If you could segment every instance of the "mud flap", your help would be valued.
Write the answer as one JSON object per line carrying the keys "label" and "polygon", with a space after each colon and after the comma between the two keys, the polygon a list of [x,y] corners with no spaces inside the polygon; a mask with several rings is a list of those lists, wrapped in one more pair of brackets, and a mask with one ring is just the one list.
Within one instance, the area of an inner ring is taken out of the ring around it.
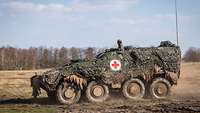
{"label": "mud flap", "polygon": [[176,73],[172,72],[167,72],[167,77],[168,77],[172,80],[173,84],[177,84],[178,79],[178,75]]}
{"label": "mud flap", "polygon": [[69,75],[71,76],[66,76],[64,79],[64,80],[69,81],[75,83],[80,86],[80,87],[82,90],[84,86],[87,86],[87,81],[83,78],[80,77],[76,75]]}

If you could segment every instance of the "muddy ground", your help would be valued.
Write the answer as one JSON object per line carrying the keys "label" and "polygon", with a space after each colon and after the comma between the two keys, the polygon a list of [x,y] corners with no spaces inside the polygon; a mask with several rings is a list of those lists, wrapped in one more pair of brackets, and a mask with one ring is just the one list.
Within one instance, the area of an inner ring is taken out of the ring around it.
{"label": "muddy ground", "polygon": [[[37,112],[44,113],[46,112],[51,113],[70,113],[74,112],[79,113],[95,113],[93,112],[102,113],[200,113],[200,63],[183,63],[181,70],[181,77],[178,82],[178,85],[173,87],[171,96],[167,99],[158,100],[152,99],[147,99],[137,100],[131,101],[126,99],[118,92],[112,92],[112,96],[104,103],[89,103],[86,99],[82,99],[78,104],[68,105],[60,105],[56,103],[48,101],[44,93],[39,99],[35,100],[30,98],[31,90],[28,86],[30,85],[27,79],[19,80],[15,78],[25,77],[29,78],[34,72],[0,72],[0,113],[33,113]],[[15,82],[12,81],[13,77]],[[6,77],[8,79],[6,82]],[[19,84],[15,86],[14,84]],[[9,86],[14,85],[14,87]]]}

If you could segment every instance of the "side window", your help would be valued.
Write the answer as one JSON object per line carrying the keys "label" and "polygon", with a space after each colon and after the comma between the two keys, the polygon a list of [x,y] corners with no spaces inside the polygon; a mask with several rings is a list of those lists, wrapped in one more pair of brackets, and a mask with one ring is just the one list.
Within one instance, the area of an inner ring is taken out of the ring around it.
{"label": "side window", "polygon": [[96,57],[96,59],[104,59],[105,58],[105,54],[103,53],[99,53]]}

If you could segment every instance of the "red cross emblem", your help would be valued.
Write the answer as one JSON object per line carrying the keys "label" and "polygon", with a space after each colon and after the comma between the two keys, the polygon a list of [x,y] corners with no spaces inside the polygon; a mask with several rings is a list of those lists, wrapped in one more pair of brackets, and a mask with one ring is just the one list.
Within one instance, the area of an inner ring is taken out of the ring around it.
{"label": "red cross emblem", "polygon": [[114,68],[114,69],[118,69],[116,68],[120,65],[115,61],[114,62],[112,65]]}
{"label": "red cross emblem", "polygon": [[111,60],[110,64],[110,68],[115,71],[122,69],[121,68],[121,62],[119,60],[113,59],[115,60]]}

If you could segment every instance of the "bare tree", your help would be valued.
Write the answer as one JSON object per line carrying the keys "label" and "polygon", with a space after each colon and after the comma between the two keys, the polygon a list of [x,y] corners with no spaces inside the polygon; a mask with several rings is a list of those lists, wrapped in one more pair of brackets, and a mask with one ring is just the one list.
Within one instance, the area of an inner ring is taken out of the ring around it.
{"label": "bare tree", "polygon": [[68,63],[69,63],[70,59],[69,61],[68,50],[68,49],[64,47],[62,47],[59,52],[59,64],[62,65]]}
{"label": "bare tree", "polygon": [[76,60],[74,59],[79,59],[80,57],[79,58],[80,54],[80,53],[78,49],[79,48],[72,47],[70,50],[71,55],[71,59]]}
{"label": "bare tree", "polygon": [[187,62],[200,62],[200,48],[196,48],[192,47],[188,49],[185,54],[183,58],[184,61]]}
{"label": "bare tree", "polygon": [[31,47],[28,49],[15,48],[10,46],[6,46],[8,47],[1,47],[0,50],[0,70],[17,69],[33,69],[46,68],[53,67],[58,65],[62,65],[70,62],[71,59],[81,59],[85,58],[90,59],[94,58],[96,54],[96,49],[90,47],[86,49],[77,48],[73,47],[69,49],[64,47],[60,48],[52,48],[54,47],[49,48],[45,48],[41,46],[37,48],[35,47]]}
{"label": "bare tree", "polygon": [[49,54],[48,56],[48,49],[46,47],[43,52],[42,63],[43,61],[43,68],[49,67],[49,63],[48,58]]}
{"label": "bare tree", "polygon": [[59,51],[56,47],[54,50],[53,57],[54,61],[53,59],[53,66],[55,66],[59,64]]}
{"label": "bare tree", "polygon": [[0,69],[2,69],[3,71],[4,67],[4,60],[5,56],[4,58],[5,52],[4,54],[5,48],[3,46],[0,50],[0,56],[1,60],[0,65]]}
{"label": "bare tree", "polygon": [[95,56],[96,55],[95,48],[89,47],[85,50],[84,49],[85,57],[85,58],[89,59],[93,59]]}
{"label": "bare tree", "polygon": [[30,47],[28,51],[29,63],[30,67],[32,67],[32,69],[36,69],[37,61],[37,48],[35,48],[31,47],[31,49]]}
{"label": "bare tree", "polygon": [[48,63],[50,67],[53,67],[54,65],[54,53],[53,55],[54,50],[53,47],[50,47],[48,53],[48,60],[49,62]]}

